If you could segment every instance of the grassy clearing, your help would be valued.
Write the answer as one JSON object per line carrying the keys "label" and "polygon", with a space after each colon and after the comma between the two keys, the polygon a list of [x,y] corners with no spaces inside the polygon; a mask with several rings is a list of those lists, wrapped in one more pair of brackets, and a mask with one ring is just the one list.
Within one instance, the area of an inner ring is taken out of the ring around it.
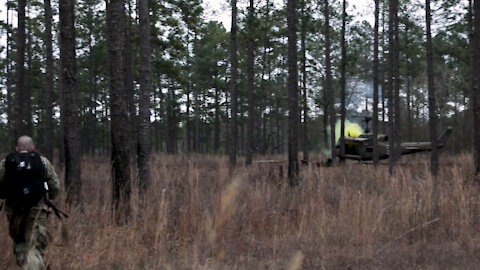
{"label": "grassy clearing", "polygon": [[[226,159],[212,156],[158,156],[153,157],[153,185],[143,201],[133,197],[133,220],[128,226],[117,227],[111,222],[110,201],[109,160],[89,158],[83,161],[83,209],[68,209],[72,217],[61,224],[54,216],[50,220],[50,232],[52,237],[48,251],[49,262],[54,269],[374,269],[449,269],[477,269],[480,262],[480,188],[472,183],[472,166],[469,155],[448,156],[442,159],[441,171],[438,178],[440,187],[439,212],[435,213],[432,200],[433,182],[424,156],[405,158],[393,177],[389,177],[387,166],[380,166],[376,171],[373,166],[350,163],[343,167],[331,168],[303,167],[300,186],[293,188],[286,186],[287,181],[279,176],[278,165],[257,164],[250,168],[238,168],[230,178]],[[14,261],[6,228],[6,221],[3,214],[0,220],[1,269],[13,269]]]}

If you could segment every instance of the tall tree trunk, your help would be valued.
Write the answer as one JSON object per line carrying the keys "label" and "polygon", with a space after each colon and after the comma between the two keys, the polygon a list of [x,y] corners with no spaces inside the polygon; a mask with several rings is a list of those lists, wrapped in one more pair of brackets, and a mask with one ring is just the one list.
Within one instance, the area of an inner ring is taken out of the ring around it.
{"label": "tall tree trunk", "polygon": [[169,126],[168,133],[168,137],[170,138],[169,153],[174,154],[176,153],[176,144],[177,146],[176,139],[176,128],[177,124],[176,117],[176,110],[175,106],[173,106],[174,101],[175,103],[176,97],[174,92],[174,88],[175,86],[173,81],[172,79],[171,85],[169,89],[167,94],[169,102],[168,103],[168,108],[167,114]]}
{"label": "tall tree trunk", "polygon": [[24,133],[27,134],[33,135],[32,114],[32,88],[34,87],[33,80],[32,56],[33,42],[32,25],[32,21],[30,18],[31,5],[30,1],[27,1],[26,12],[26,35],[27,39],[26,50],[26,64],[27,68],[25,76],[25,82],[23,106],[23,117],[25,125],[25,129]]}
{"label": "tall tree trunk", "polygon": [[276,149],[276,154],[282,154],[282,150],[281,152],[282,146],[282,138],[281,119],[282,121],[280,114],[281,102],[280,98],[277,97],[276,100],[275,114],[276,124],[276,135],[275,133],[276,140],[275,151]]}
{"label": "tall tree trunk", "polygon": [[[194,93],[194,107],[195,111],[194,128],[194,148],[196,153],[200,153],[201,151],[200,146],[201,142],[200,137],[200,109],[199,90],[195,88]],[[173,125],[173,122],[169,124]]]}
{"label": "tall tree trunk", "polygon": [[332,164],[335,165],[336,161],[336,151],[335,144],[336,146],[335,130],[336,118],[334,105],[335,101],[333,87],[332,79],[331,62],[331,52],[330,29],[330,16],[329,5],[328,0],[324,0],[325,2],[324,10],[325,24],[325,50],[326,72],[326,84],[327,104],[330,128],[330,142],[331,156]]}
{"label": "tall tree trunk", "polygon": [[345,38],[346,32],[346,16],[347,18],[346,9],[346,0],[343,0],[342,19],[342,34],[341,47],[342,53],[341,51],[342,56],[341,69],[341,123],[340,132],[340,158],[341,162],[344,162],[345,152],[345,129],[346,107],[345,101],[346,97],[346,71],[347,59],[346,42]]}
{"label": "tall tree trunk", "polygon": [[395,39],[394,20],[395,4],[396,0],[389,0],[389,27],[388,31],[389,41],[389,51],[388,55],[389,59],[388,68],[389,72],[388,83],[388,117],[389,145],[389,170],[390,174],[393,174],[393,169],[395,165],[395,160],[394,155],[395,149],[395,139],[394,135],[395,130],[394,119],[394,93],[395,67],[394,69],[395,61],[394,51],[395,49]]}
{"label": "tall tree trunk", "polygon": [[[261,150],[262,155],[266,154],[269,147],[271,148],[270,141],[267,137],[267,131],[268,127],[267,123],[267,119],[271,114],[271,112],[267,115],[266,109],[269,102],[270,94],[267,89],[267,82],[271,77],[269,56],[268,54],[268,50],[270,39],[268,32],[264,37],[263,42],[262,68],[262,74],[260,88],[262,108],[261,107],[262,116],[261,114],[262,119]],[[267,0],[265,6],[266,4],[265,16],[264,14],[266,29],[270,29],[270,0]],[[268,80],[265,78],[268,74]],[[270,132],[270,137],[272,135]]]}
{"label": "tall tree trunk", "polygon": [[439,214],[439,202],[438,179],[436,178],[438,171],[438,163],[439,161],[437,145],[437,114],[436,110],[435,89],[434,75],[433,56],[433,51],[431,29],[431,17],[430,0],[425,0],[426,12],[426,30],[427,42],[426,41],[427,60],[428,91],[429,119],[429,130],[431,145],[431,172],[433,176],[433,204],[434,214],[437,215]]}
{"label": "tall tree trunk", "polygon": [[133,35],[131,19],[132,10],[131,12],[131,0],[126,0],[128,7],[127,13],[125,16],[126,27],[125,36],[125,51],[124,49],[125,57],[125,78],[124,76],[125,81],[127,104],[128,110],[129,126],[129,130],[130,136],[129,141],[130,153],[132,153],[132,157],[134,156],[135,150],[137,146],[138,138],[137,139],[138,133],[137,128],[138,122],[136,119],[136,108],[134,96],[135,96],[134,79],[134,75],[135,55],[132,44],[131,40],[131,36]]}
{"label": "tall tree trunk", "polygon": [[306,55],[306,41],[307,15],[305,14],[306,10],[306,0],[302,0],[302,10],[301,39],[302,75],[302,88],[303,98],[302,100],[303,106],[303,158],[304,162],[308,164],[309,160],[309,151],[308,146],[309,148],[308,125],[308,112],[307,77],[306,64],[307,66]]}
{"label": "tall tree trunk", "polygon": [[[474,110],[475,98],[474,91],[475,87],[474,83],[475,55],[474,32],[474,5],[473,0],[469,0],[468,3],[469,14],[468,15],[468,21],[469,43],[469,90],[468,88],[469,98],[471,101],[468,107],[469,112],[468,115],[472,124],[475,124],[474,119]],[[475,157],[475,137],[476,131],[472,127],[471,132],[471,148]],[[468,127],[468,125],[464,125],[464,127]]]}
{"label": "tall tree trunk", "polygon": [[74,14],[74,0],[65,0],[59,2],[60,24],[60,79],[61,105],[61,116],[65,157],[65,187],[67,191],[67,201],[71,203],[78,203],[81,199],[81,156],[78,126],[78,114],[76,76],[76,64]]}
{"label": "tall tree trunk", "polygon": [[[155,121],[154,122],[155,145],[155,151],[162,151],[162,145],[160,131],[159,132],[160,122],[161,114],[159,113],[159,109],[157,105],[157,98],[161,98],[158,93],[161,92],[154,89],[153,92],[153,100],[155,101],[153,110],[154,116]],[[158,89],[161,89],[160,85],[161,84],[157,82],[158,86]],[[162,108],[161,105],[161,99],[159,102],[160,109]],[[158,79],[160,77],[158,73],[157,72],[156,76]]]}
{"label": "tall tree trunk", "polygon": [[[269,101],[271,110],[269,113],[269,137],[271,138],[269,142],[270,152],[270,153],[272,156],[275,152],[275,145],[276,141],[275,139],[276,137],[274,132],[275,128],[275,119],[279,119],[275,117],[274,116],[275,102],[274,98],[270,96],[271,97]],[[270,82],[271,76],[271,71],[268,78]]]}
{"label": "tall tree trunk", "polygon": [[[187,151],[188,153],[192,151],[193,147],[192,146],[192,140],[191,119],[191,97],[192,89],[191,66],[191,60],[190,53],[188,53],[187,60],[187,76],[189,80],[187,84],[187,91],[186,96],[187,94],[186,109],[186,135]],[[190,35],[188,35],[187,38],[187,47],[189,51],[190,49]]]}
{"label": "tall tree trunk", "polygon": [[[187,87],[187,98],[186,107],[187,105],[186,112],[186,132],[187,148],[187,152],[191,152],[193,148],[192,145],[192,138],[191,117],[191,97],[193,85],[192,84],[192,79],[191,75],[192,75],[191,69],[192,71],[192,66],[190,53],[188,53],[187,56],[187,75],[189,82],[188,80]],[[190,50],[191,41],[190,40],[190,31],[188,31],[187,40],[187,49]]]}
{"label": "tall tree trunk", "polygon": [[104,107],[103,114],[103,120],[102,118],[104,129],[103,128],[104,146],[103,148],[104,150],[104,155],[108,155],[110,153],[111,149],[111,136],[109,136],[111,131],[111,125],[109,117],[110,111],[109,105],[108,94],[104,92],[103,97],[103,109]]}
{"label": "tall tree trunk", "polygon": [[[58,158],[59,164],[60,164],[62,168],[65,164],[66,153],[65,150],[65,145],[64,140],[65,140],[62,116],[59,118],[61,118],[58,129],[57,130],[57,138],[62,138],[59,140],[58,147],[58,154],[59,152]],[[63,96],[62,91],[63,90],[59,89],[59,95],[60,107],[62,107],[63,101]]]}
{"label": "tall tree trunk", "polygon": [[295,0],[288,0],[287,13],[288,44],[288,90],[289,94],[288,135],[288,161],[289,159],[288,169],[289,184],[293,186],[298,184],[298,139],[298,128],[297,124],[299,119],[298,114],[299,109],[298,100],[298,82],[297,59],[296,15],[296,9]]}
{"label": "tall tree trunk", "polygon": [[151,38],[150,33],[150,17],[149,13],[150,9],[150,0],[138,0],[139,24],[139,35],[140,69],[139,77],[140,89],[139,103],[138,146],[137,159],[139,187],[140,192],[144,193],[150,184],[150,151],[151,147],[150,130],[150,104],[151,82],[151,64],[150,60],[151,50],[150,42]]}
{"label": "tall tree trunk", "polygon": [[93,52],[96,51],[90,46],[90,53],[93,53],[89,57],[89,61],[91,64],[89,74],[90,79],[89,86],[89,98],[88,103],[89,101],[88,111],[89,109],[88,123],[87,132],[88,130],[87,137],[89,142],[88,151],[90,155],[95,155],[95,151],[97,148],[97,112],[96,108],[97,104],[96,105],[98,93],[97,82],[97,76],[98,72],[97,65]]}
{"label": "tall tree trunk", "polygon": [[275,154],[275,143],[276,143],[274,131],[275,127],[275,117],[273,117],[273,108],[275,108],[273,98],[272,98],[270,102],[270,107],[271,105],[272,110],[269,114],[269,134],[270,140],[268,141],[271,155]]}
{"label": "tall tree trunk", "polygon": [[[475,0],[473,6],[473,12],[474,16],[473,21],[473,33],[472,37],[473,45],[473,60],[472,73],[475,74],[475,72],[480,65],[480,4],[480,0]],[[473,76],[473,87],[472,91],[473,103],[473,127],[480,127],[480,76]],[[476,180],[480,182],[480,130],[477,128],[473,128],[473,152],[475,163]]]}
{"label": "tall tree trunk", "polygon": [[230,107],[230,96],[229,91],[226,91],[225,104],[226,102],[225,117],[225,121],[226,127],[224,133],[225,131],[225,135],[224,135],[226,139],[224,140],[226,152],[229,154],[230,154],[230,144],[231,144],[229,140],[230,138],[230,129],[231,123],[230,118],[231,120],[230,113],[231,113],[229,109]]}
{"label": "tall tree trunk", "polygon": [[10,6],[7,2],[7,17],[6,24],[7,28],[6,47],[6,57],[7,61],[6,66],[6,72],[7,102],[7,111],[8,131],[8,135],[13,135],[14,127],[13,123],[15,118],[13,115],[12,110],[13,103],[12,102],[12,94],[13,90],[12,86],[11,61],[11,57],[10,53],[11,49],[11,36],[10,13]]}
{"label": "tall tree trunk", "polygon": [[381,4],[382,16],[382,32],[381,36],[382,56],[382,62],[379,68],[380,70],[380,80],[382,87],[381,86],[382,106],[382,133],[385,134],[387,133],[387,124],[386,120],[387,114],[387,106],[386,101],[388,93],[388,81],[386,84],[385,78],[386,64],[385,57],[386,59],[385,48],[387,47],[385,39],[386,33],[386,5],[383,0]]}
{"label": "tall tree trunk", "polygon": [[191,128],[190,114],[191,106],[191,101],[190,97],[191,93],[190,83],[188,83],[189,85],[187,91],[187,102],[186,115],[186,134],[187,152],[191,152],[192,150]]}
{"label": "tall tree trunk", "polygon": [[395,0],[394,11],[394,52],[393,50],[394,56],[394,92],[394,123],[395,129],[393,138],[395,139],[394,146],[394,159],[396,163],[400,157],[400,153],[401,151],[400,147],[401,135],[401,128],[400,97],[400,71],[399,67],[400,61],[400,54],[399,31],[399,20],[398,15],[399,5],[399,1]]}
{"label": "tall tree trunk", "polygon": [[[89,71],[88,69],[89,83],[88,98],[87,102],[88,106],[87,131],[88,153],[91,155],[94,155],[97,148],[97,113],[96,106],[97,108],[98,89],[97,85],[98,67],[96,56],[96,49],[93,42],[92,34],[95,26],[93,21],[88,22],[88,30],[90,34],[88,38],[88,49],[89,47],[88,59]],[[93,16],[94,12],[94,7],[89,7],[87,16]]]}
{"label": "tall tree trunk", "polygon": [[255,13],[253,0],[250,0],[249,12],[248,17],[248,31],[249,33],[247,43],[247,80],[248,102],[248,119],[247,138],[246,155],[245,164],[248,166],[252,164],[252,155],[254,147],[253,128],[254,130],[254,109],[255,105],[254,98],[254,41],[254,25]]}
{"label": "tall tree trunk", "polygon": [[378,113],[379,91],[379,73],[378,69],[379,63],[379,0],[374,0],[375,4],[375,15],[374,38],[374,50],[373,73],[373,120],[372,124],[373,132],[373,162],[375,166],[377,165],[379,160],[377,148],[378,142]]}
{"label": "tall tree trunk", "polygon": [[412,140],[412,134],[413,126],[412,128],[411,109],[411,73],[409,68],[410,62],[409,45],[409,23],[408,20],[405,26],[405,51],[406,71],[406,75],[405,73],[406,79],[406,98],[407,120],[407,140],[410,141]]}
{"label": "tall tree trunk", "polygon": [[16,80],[15,103],[15,107],[14,134],[16,138],[24,134],[25,130],[24,108],[23,103],[25,99],[25,90],[24,83],[25,69],[24,65],[25,61],[25,50],[26,36],[25,31],[26,19],[25,12],[26,4],[26,0],[18,0],[18,14],[17,16],[18,24],[16,46],[16,56],[17,56],[15,73],[16,71]]}
{"label": "tall tree trunk", "polygon": [[326,150],[327,149],[328,151],[329,147],[328,127],[329,126],[328,117],[329,116],[328,109],[328,105],[327,98],[328,100],[328,95],[326,91],[326,86],[324,81],[323,99],[324,101],[324,113],[322,117],[323,130],[323,144]]}
{"label": "tall tree trunk", "polygon": [[[240,110],[240,126],[239,137],[238,152],[240,155],[244,154],[244,148],[245,144],[244,135],[245,128],[244,119],[245,119],[244,115],[244,111],[241,105]],[[242,102],[241,103],[242,105]]]}
{"label": "tall tree trunk", "polygon": [[[217,85],[215,88],[215,111],[214,130],[214,153],[217,155],[220,147],[220,107],[219,90]],[[214,79],[217,80],[217,79],[218,78]]]}
{"label": "tall tree trunk", "polygon": [[[195,59],[194,72],[193,80],[195,85],[193,90],[194,98],[194,149],[196,153],[201,153],[200,144],[201,144],[200,137],[200,102],[199,97],[200,93],[200,89],[198,89],[199,83],[199,78],[198,74],[199,68],[199,59],[196,55]],[[194,27],[194,34],[193,51],[198,51],[198,46],[197,48],[199,42],[198,37],[198,29]]]}
{"label": "tall tree trunk", "polygon": [[[169,134],[170,134],[169,108],[168,92],[166,97],[162,91],[162,90],[159,91],[160,103],[160,113],[163,124],[163,133],[165,144],[165,149],[167,154],[171,154],[170,148],[171,142]],[[159,89],[162,89],[160,86]]]}
{"label": "tall tree trunk", "polygon": [[44,144],[43,154],[51,161],[53,157],[53,143],[54,139],[53,116],[53,100],[54,90],[53,67],[53,57],[52,34],[52,12],[50,0],[44,0],[45,18],[45,37],[44,35],[45,43],[46,62],[45,83],[44,104],[45,108],[44,131]]}
{"label": "tall tree trunk", "polygon": [[126,29],[125,20],[124,0],[107,1],[107,37],[109,57],[111,122],[111,135],[112,153],[111,157],[112,171],[112,180],[114,216],[117,225],[127,224],[130,213],[130,197],[131,191],[129,141],[129,128],[124,124],[129,122],[128,116],[127,93],[125,82],[125,67],[126,63],[125,54],[125,33]]}
{"label": "tall tree trunk", "polygon": [[231,30],[230,37],[230,53],[231,71],[230,86],[231,96],[230,100],[231,112],[230,134],[229,151],[229,163],[231,168],[235,167],[236,163],[237,147],[238,144],[237,141],[238,134],[237,119],[237,66],[238,65],[237,61],[237,0],[231,0],[232,16]]}

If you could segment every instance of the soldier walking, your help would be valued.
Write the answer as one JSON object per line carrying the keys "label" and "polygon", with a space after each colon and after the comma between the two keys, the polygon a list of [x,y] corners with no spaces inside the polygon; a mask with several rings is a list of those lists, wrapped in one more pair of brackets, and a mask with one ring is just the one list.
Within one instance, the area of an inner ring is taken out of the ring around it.
{"label": "soldier walking", "polygon": [[14,243],[14,247],[13,251],[16,257],[16,261],[19,266],[26,270],[46,270],[46,265],[44,255],[44,251],[47,245],[47,221],[50,211],[50,207],[49,198],[54,199],[57,195],[60,189],[60,181],[52,165],[49,160],[34,151],[35,147],[32,138],[25,136],[18,138],[16,147],[14,152],[8,155],[0,164],[0,199],[5,199],[5,209],[9,225],[9,233]]}

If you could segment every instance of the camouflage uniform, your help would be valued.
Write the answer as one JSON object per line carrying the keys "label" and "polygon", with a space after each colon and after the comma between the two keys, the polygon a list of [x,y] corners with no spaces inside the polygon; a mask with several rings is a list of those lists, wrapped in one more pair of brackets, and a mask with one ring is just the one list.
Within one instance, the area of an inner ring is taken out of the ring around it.
{"label": "camouflage uniform", "polygon": [[[46,269],[44,257],[44,250],[47,245],[47,222],[49,211],[42,198],[38,204],[32,207],[29,211],[18,213],[7,205],[5,209],[9,223],[9,233],[14,243],[14,252],[18,265],[24,269],[33,270],[42,270]],[[45,166],[45,180],[49,186],[48,194],[50,199],[54,199],[58,194],[60,187],[60,182],[52,164],[45,157],[41,157],[42,161]],[[5,159],[0,164],[0,181],[5,181],[4,177],[5,171]]]}

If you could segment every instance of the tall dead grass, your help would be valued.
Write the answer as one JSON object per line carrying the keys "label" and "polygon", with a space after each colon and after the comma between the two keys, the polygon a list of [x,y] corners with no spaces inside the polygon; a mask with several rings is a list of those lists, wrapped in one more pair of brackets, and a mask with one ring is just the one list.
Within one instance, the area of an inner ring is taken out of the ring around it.
{"label": "tall dead grass", "polygon": [[[109,163],[107,159],[88,158],[83,161],[83,193],[84,203],[81,208],[68,209],[72,217],[62,222],[54,217],[50,218],[51,239],[47,254],[52,269],[346,269],[401,269],[410,268],[437,269],[441,268],[476,269],[480,262],[480,189],[473,182],[469,155],[443,157],[439,178],[439,212],[434,212],[432,192],[433,182],[425,156],[405,159],[393,176],[389,176],[387,166],[380,166],[375,170],[372,166],[350,163],[345,166],[332,168],[302,167],[300,186],[292,188],[287,186],[287,180],[279,176],[278,165],[256,164],[251,168],[239,168],[230,176],[226,159],[212,156],[169,156],[155,155],[152,161],[153,184],[144,198],[134,196],[131,223],[119,228],[111,221],[110,200]],[[4,214],[0,220],[0,269],[15,269]]]}

